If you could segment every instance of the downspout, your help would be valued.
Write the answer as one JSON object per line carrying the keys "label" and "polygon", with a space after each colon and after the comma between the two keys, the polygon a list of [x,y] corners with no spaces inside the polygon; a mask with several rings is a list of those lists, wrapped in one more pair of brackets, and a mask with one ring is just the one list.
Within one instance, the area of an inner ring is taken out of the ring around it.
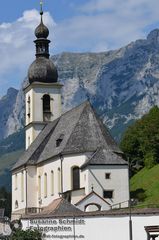
{"label": "downspout", "polygon": [[27,195],[28,191],[27,176],[27,169],[25,165],[25,170],[26,172],[25,177],[26,175],[25,179],[26,183],[26,209],[25,213],[27,214],[28,206],[27,196],[28,194]]}

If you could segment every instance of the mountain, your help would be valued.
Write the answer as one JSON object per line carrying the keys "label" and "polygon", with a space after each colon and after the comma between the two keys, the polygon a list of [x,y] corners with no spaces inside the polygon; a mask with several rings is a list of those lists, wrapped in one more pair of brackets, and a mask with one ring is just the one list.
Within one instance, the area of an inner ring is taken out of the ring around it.
{"label": "mountain", "polygon": [[10,120],[9,120],[12,115],[13,107],[14,109],[15,103],[17,98],[18,90],[17,90],[13,88],[9,88],[6,95],[0,99],[0,140],[1,140],[5,137],[6,137],[10,134],[11,134],[17,130],[18,128],[16,130],[15,126],[13,130],[12,126],[13,122],[11,124]]}
{"label": "mountain", "polygon": [[[64,84],[62,95],[63,97],[63,110],[65,111],[81,103],[86,99],[90,100],[96,110],[103,119],[106,125],[110,128],[113,135],[118,139],[120,139],[124,129],[136,119],[140,118],[144,114],[148,112],[153,105],[159,105],[159,30],[157,29],[149,33],[146,39],[136,41],[131,43],[124,47],[117,50],[99,53],[64,53],[57,55],[52,58],[58,69],[59,75],[59,81]],[[0,126],[1,139],[23,127],[24,119],[24,97],[22,88],[15,97],[15,101],[9,101],[8,114],[8,120],[5,119],[6,114],[2,106],[1,118],[6,120]],[[1,103],[4,99],[0,99],[0,105],[6,106]],[[23,87],[26,83],[26,79],[21,86]],[[7,98],[9,93],[6,94]]]}

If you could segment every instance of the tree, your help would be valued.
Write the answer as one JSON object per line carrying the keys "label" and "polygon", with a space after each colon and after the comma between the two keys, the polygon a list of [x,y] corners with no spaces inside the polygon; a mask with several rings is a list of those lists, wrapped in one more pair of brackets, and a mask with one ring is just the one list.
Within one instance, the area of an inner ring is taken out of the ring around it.
{"label": "tree", "polygon": [[42,234],[37,230],[31,230],[29,229],[25,231],[23,230],[16,230],[12,235],[10,239],[11,240],[41,240],[42,238]]}
{"label": "tree", "polygon": [[159,112],[159,108],[155,105],[149,112],[148,114],[144,115],[141,119],[136,121],[132,126],[128,127],[128,128],[124,134],[120,144],[120,146],[123,151],[129,158],[134,170],[136,171],[142,167],[144,166],[148,167],[152,167],[153,166],[157,163],[159,163]]}
{"label": "tree", "polygon": [[6,187],[2,187],[1,189],[0,187],[0,208],[4,208],[5,210],[5,216],[10,217],[11,213],[11,193],[7,192],[8,191],[4,188]]}

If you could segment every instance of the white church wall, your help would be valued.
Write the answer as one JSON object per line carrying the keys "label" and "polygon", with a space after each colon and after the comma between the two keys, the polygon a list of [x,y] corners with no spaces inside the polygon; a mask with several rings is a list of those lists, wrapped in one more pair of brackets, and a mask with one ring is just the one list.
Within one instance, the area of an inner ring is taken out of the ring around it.
{"label": "white church wall", "polygon": [[[18,211],[25,208],[26,204],[26,174],[26,170],[22,169],[20,171],[16,172],[12,175],[12,211]],[[22,171],[23,173],[23,186],[22,183]],[[22,193],[23,190],[23,195]]]}
{"label": "white church wall", "polygon": [[[50,230],[43,232],[46,234],[44,239],[57,239],[61,238],[61,239],[65,238],[72,239],[75,233],[76,236],[81,239],[92,240],[103,240],[107,239],[112,240],[129,240],[129,215],[115,215],[111,216],[107,215],[103,216],[101,213],[101,216],[95,216],[97,215],[86,217],[76,217],[77,224],[75,224],[75,232],[71,223],[66,225],[66,221],[72,222],[74,217],[70,218],[51,218],[45,219],[41,218],[41,219],[22,220],[23,228],[25,230],[31,227],[33,228],[44,229],[46,227],[51,227]],[[158,225],[159,221],[159,214],[152,215],[143,214],[139,215],[133,215],[132,218],[133,240],[147,240],[147,235],[144,228],[145,226],[149,226]],[[69,228],[67,231],[61,230],[63,226]],[[159,238],[155,238],[158,240]]]}
{"label": "white church wall", "polygon": [[26,146],[26,150],[34,140],[34,129],[32,125],[30,128],[26,129],[26,135],[25,133],[26,142],[25,140]]}
{"label": "white church wall", "polygon": [[[90,204],[92,204],[94,203],[99,205],[100,207],[101,205],[101,209],[102,211],[106,210],[110,210],[110,205],[107,203],[102,199],[95,194],[93,194],[87,197],[87,198],[80,202],[76,205],[80,210],[85,211],[85,207]],[[87,207],[87,211],[92,211],[99,210],[98,208],[92,205],[88,206],[90,207]]]}
{"label": "white church wall", "polygon": [[[39,88],[38,86],[33,88],[33,99],[34,97],[33,105],[34,117],[34,121],[43,121],[43,103],[42,99],[44,94],[49,94],[51,98],[51,102],[50,107],[51,105],[51,111],[52,113],[50,121],[52,121],[60,116],[61,114],[62,109],[61,108],[61,91],[59,87],[51,86],[48,88],[44,86],[40,87]],[[38,105],[38,109],[37,107]]]}
{"label": "white church wall", "polygon": [[[74,155],[66,156],[63,161],[63,184],[64,182],[63,188],[64,192],[70,190],[72,190],[72,168],[76,166],[80,168],[85,162],[86,161],[86,157],[83,153],[83,155]],[[86,173],[81,171],[80,172],[80,188],[84,188],[86,184],[85,178],[84,174]]]}
{"label": "white church wall", "polygon": [[27,191],[27,208],[38,207],[37,204],[37,170],[36,166],[28,166],[27,169],[27,188],[28,186]]}
{"label": "white church wall", "polygon": [[[58,180],[58,168],[62,167],[61,166],[60,160],[57,159],[56,161],[50,161],[46,163],[42,166],[39,166],[37,169],[37,180],[39,175],[41,178],[41,203],[39,207],[47,206],[49,204],[55,199],[59,197],[59,190],[58,185],[59,187]],[[51,193],[51,171],[55,172],[54,173],[54,194]],[[47,196],[45,196],[44,191],[44,178],[45,172],[47,175]],[[37,199],[38,203],[40,199],[39,200]]]}
{"label": "white church wall", "polygon": [[[104,165],[106,166],[93,166],[89,167],[89,191],[91,191],[92,185],[93,184],[94,191],[98,194],[103,197],[103,192],[104,190],[108,190],[113,191],[113,198],[110,199],[106,199],[111,205],[119,203],[122,203],[122,207],[126,207],[128,203],[129,196],[128,189],[128,170],[127,166],[117,165],[119,166],[108,165]],[[106,173],[110,173],[110,179],[106,179],[105,175]]]}
{"label": "white church wall", "polygon": [[76,204],[80,199],[81,201],[81,197],[82,199],[85,195],[85,189],[82,189],[74,191],[71,193],[71,202],[72,204]]}
{"label": "white church wall", "polygon": [[[51,160],[47,162],[42,166],[37,167],[37,182],[38,180],[38,176],[42,177],[41,178],[41,202],[40,207],[46,206],[50,203],[55,199],[59,197],[58,169],[60,168],[61,170],[61,162],[61,159]],[[64,158],[62,162],[63,176],[63,192],[67,191],[72,190],[72,173],[71,171],[73,166],[79,166],[79,167],[84,163],[86,159],[86,155],[75,155],[70,156],[72,155],[65,157]],[[81,171],[80,182],[80,188],[84,188],[87,184],[85,175],[87,174],[84,170],[82,173]],[[52,196],[51,191],[51,171],[55,172],[54,173],[54,193]],[[47,197],[44,196],[44,176],[45,172],[47,175]],[[81,191],[81,195],[74,193],[73,196],[74,202],[77,202],[84,195]],[[39,204],[40,200],[37,200],[38,204]]]}

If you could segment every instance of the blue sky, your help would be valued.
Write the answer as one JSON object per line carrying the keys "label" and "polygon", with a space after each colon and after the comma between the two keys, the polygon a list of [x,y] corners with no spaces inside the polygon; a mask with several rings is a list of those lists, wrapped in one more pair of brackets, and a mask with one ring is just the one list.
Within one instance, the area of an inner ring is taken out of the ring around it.
{"label": "blue sky", "polygon": [[[50,49],[51,54],[54,54],[68,51],[79,52],[95,52],[106,51],[110,49],[116,49],[140,38],[146,38],[146,35],[152,30],[159,27],[159,0],[84,0],[44,0],[44,8],[45,12],[44,19],[45,24],[50,28],[50,35],[49,37],[52,42]],[[34,30],[39,22],[39,15],[38,13],[40,0],[7,0],[1,1],[0,12],[0,54],[1,58],[0,65],[0,97],[4,95],[9,87],[19,88],[22,81],[27,74],[28,65],[34,60],[34,55],[35,51],[33,42],[34,38]]]}

